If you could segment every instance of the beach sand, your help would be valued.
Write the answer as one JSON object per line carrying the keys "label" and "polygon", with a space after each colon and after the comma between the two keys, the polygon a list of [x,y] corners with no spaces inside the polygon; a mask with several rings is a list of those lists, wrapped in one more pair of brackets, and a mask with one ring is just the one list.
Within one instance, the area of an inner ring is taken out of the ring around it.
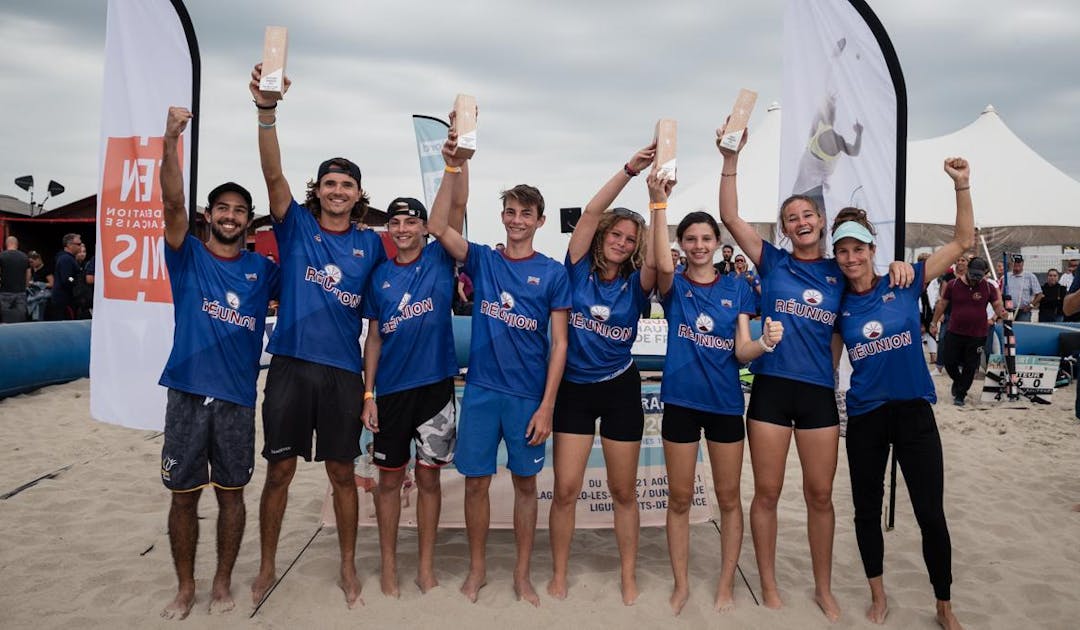
{"label": "beach sand", "polygon": [[[361,527],[357,554],[366,605],[348,611],[336,583],[338,557],[336,532],[318,525],[327,481],[321,465],[301,463],[291,490],[278,556],[279,575],[300,555],[287,575],[253,618],[248,587],[258,565],[258,499],[266,469],[260,457],[246,497],[249,524],[233,577],[237,610],[213,617],[206,611],[214,565],[216,504],[210,491],[202,493],[201,536],[196,567],[198,603],[186,622],[166,622],[157,616],[176,591],[166,528],[168,494],[159,481],[161,435],[92,421],[89,415],[89,381],[83,380],[0,401],[0,494],[49,473],[58,472],[0,503],[0,628],[306,627],[443,628],[500,629],[710,627],[765,628],[871,628],[863,616],[869,597],[854,537],[850,487],[842,443],[834,493],[837,521],[834,558],[834,592],[844,612],[840,622],[828,624],[814,603],[798,459],[792,448],[780,508],[777,569],[786,608],[776,612],[754,604],[759,587],[748,521],[739,565],[747,581],[736,586],[737,609],[720,615],[711,609],[719,564],[719,536],[712,523],[692,527],[691,597],[680,618],[672,618],[667,604],[671,580],[663,528],[643,529],[639,557],[639,602],[631,608],[620,604],[615,538],[609,530],[578,530],[573,545],[570,598],[556,602],[543,592],[551,567],[546,531],[538,531],[532,580],[543,598],[539,609],[515,600],[511,586],[514,546],[511,531],[493,531],[488,545],[488,581],[476,605],[467,603],[457,590],[468,566],[464,531],[440,530],[436,566],[442,586],[422,596],[413,584],[416,531],[403,528],[399,547],[402,596],[396,601],[379,593],[377,531]],[[1074,385],[1055,393],[1053,405],[1022,409],[980,403],[957,409],[947,399],[935,407],[945,449],[946,507],[953,544],[953,604],[958,617],[969,628],[1075,628],[1080,618],[1080,514],[1071,508],[1080,501],[1080,426],[1073,416]],[[886,534],[885,581],[890,597],[889,628],[934,628],[933,596],[923,564],[919,534],[902,480],[898,487],[896,529]],[[748,455],[743,471],[743,505],[748,517],[752,479]],[[937,376],[939,393],[948,394],[948,378]]]}

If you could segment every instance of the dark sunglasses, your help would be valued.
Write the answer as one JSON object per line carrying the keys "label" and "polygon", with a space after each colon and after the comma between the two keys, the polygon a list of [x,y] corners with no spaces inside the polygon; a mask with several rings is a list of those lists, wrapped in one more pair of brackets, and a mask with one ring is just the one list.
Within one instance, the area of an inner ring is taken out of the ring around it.
{"label": "dark sunglasses", "polygon": [[624,207],[616,207],[611,210],[614,215],[625,218],[628,218],[643,226],[645,225],[645,221],[642,215],[634,211]]}

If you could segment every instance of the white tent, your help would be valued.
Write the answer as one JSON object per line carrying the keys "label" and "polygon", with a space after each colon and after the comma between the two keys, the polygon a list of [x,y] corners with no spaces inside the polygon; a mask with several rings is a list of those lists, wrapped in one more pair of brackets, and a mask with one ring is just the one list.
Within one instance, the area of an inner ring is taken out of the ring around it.
{"label": "white tent", "polygon": [[[906,242],[908,249],[942,244],[950,238],[955,206],[952,185],[942,168],[944,157],[963,156],[972,162],[972,189],[977,225],[995,255],[1006,249],[1016,251],[1025,246],[1080,243],[1080,214],[1073,205],[1080,196],[1080,184],[1042,158],[1007,127],[992,106],[988,106],[973,123],[949,135],[908,143],[906,203]],[[740,214],[767,237],[775,224],[779,198],[780,106],[773,104],[759,123],[751,127],[751,137],[739,161]],[[694,209],[717,213],[719,171],[672,194],[670,220],[673,224]]]}

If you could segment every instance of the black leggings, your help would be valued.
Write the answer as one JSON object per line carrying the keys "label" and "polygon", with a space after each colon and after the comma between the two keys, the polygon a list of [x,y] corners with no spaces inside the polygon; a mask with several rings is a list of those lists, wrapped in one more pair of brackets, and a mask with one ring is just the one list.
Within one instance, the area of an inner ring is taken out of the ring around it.
{"label": "black leggings", "polygon": [[950,601],[951,569],[951,543],[943,508],[943,459],[941,442],[931,405],[924,399],[890,402],[867,413],[849,418],[846,434],[846,444],[855,513],[854,521],[858,545],[867,579],[883,575],[884,543],[881,526],[881,516],[885,474],[890,442],[894,446],[922,536],[923,555],[936,598],[942,601]]}

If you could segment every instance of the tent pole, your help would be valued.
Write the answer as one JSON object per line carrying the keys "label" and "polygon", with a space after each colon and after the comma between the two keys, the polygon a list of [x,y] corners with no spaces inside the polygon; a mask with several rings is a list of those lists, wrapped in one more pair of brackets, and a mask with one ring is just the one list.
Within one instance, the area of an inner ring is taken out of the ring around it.
{"label": "tent pole", "polygon": [[[979,238],[981,244],[987,261],[992,263],[992,259],[986,241],[985,236],[980,233]],[[990,264],[990,271],[995,282],[999,282],[1000,279],[997,277],[995,265]]]}

